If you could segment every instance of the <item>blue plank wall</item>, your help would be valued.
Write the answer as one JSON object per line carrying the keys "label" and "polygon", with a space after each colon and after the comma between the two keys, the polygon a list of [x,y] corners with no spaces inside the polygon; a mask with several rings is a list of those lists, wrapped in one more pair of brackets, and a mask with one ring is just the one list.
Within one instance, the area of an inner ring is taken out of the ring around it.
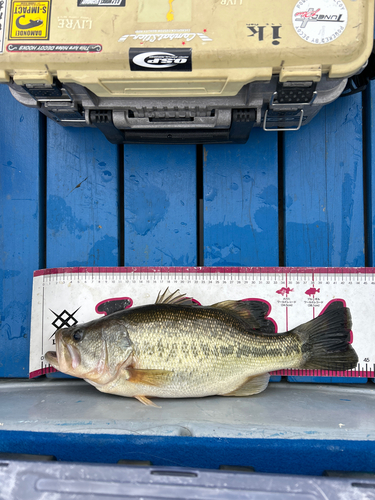
{"label": "blue plank wall", "polygon": [[311,123],[297,132],[269,133],[254,128],[247,145],[176,146],[112,145],[95,129],[63,128],[16,102],[11,96],[6,86],[0,86],[0,107],[2,115],[8,118],[0,123],[1,252],[2,264],[0,351],[0,377],[27,377],[32,273],[35,268],[78,265],[135,266],[175,265],[242,266],[361,266],[374,264],[374,200],[371,195],[374,184],[372,162],[374,118],[372,103],[374,88],[373,82],[366,93],[340,99],[323,109]]}

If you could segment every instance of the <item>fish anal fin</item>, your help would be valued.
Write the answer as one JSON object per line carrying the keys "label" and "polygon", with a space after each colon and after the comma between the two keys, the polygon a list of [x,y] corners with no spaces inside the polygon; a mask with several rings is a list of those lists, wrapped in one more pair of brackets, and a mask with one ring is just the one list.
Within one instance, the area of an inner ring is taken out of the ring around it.
{"label": "fish anal fin", "polygon": [[235,396],[237,397],[254,395],[259,393],[263,391],[267,388],[270,376],[268,372],[263,374],[249,377],[247,380],[236,389],[227,394],[223,394],[223,396]]}
{"label": "fish anal fin", "polygon": [[141,395],[137,395],[139,396],[134,396],[135,398],[143,404],[147,406],[153,406],[151,407],[161,408],[161,407],[152,402],[152,401],[145,396]]}
{"label": "fish anal fin", "polygon": [[142,369],[127,367],[126,370],[128,373],[129,378],[127,380],[128,382],[159,387],[166,385],[170,380],[171,376],[174,375],[172,371],[153,369]]}
{"label": "fish anal fin", "polygon": [[169,287],[162,293],[162,295],[160,291],[156,300],[155,304],[170,304],[187,305],[191,305],[196,306],[197,304],[193,300],[182,293],[181,294],[179,289],[172,293],[169,291]]}

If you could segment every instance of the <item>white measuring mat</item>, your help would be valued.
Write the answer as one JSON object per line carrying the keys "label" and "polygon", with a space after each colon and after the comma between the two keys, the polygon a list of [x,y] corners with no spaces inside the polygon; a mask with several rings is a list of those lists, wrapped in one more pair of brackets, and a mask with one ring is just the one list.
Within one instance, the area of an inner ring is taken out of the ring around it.
{"label": "white measuring mat", "polygon": [[62,268],[35,271],[33,285],[30,357],[30,378],[55,371],[52,367],[44,362],[44,353],[54,349],[54,333],[59,328],[86,322],[109,314],[115,310],[154,303],[159,292],[168,288],[172,292],[178,289],[204,306],[226,300],[250,300],[263,301],[268,307],[267,317],[274,323],[276,332],[285,332],[319,315],[335,301],[350,308],[353,323],[352,330],[352,341],[360,361],[355,369],[343,372],[335,372],[323,370],[281,370],[273,374],[288,375],[358,377],[374,377],[375,367],[375,268],[171,268]]}

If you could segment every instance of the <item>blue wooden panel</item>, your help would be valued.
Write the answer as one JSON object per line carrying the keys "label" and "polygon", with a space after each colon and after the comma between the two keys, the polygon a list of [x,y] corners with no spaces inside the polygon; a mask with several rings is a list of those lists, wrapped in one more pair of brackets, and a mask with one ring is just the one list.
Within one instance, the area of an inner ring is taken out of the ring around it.
{"label": "blue wooden panel", "polygon": [[0,286],[0,377],[28,377],[28,368],[32,278],[33,271],[39,267],[40,259],[43,254],[43,244],[40,240],[40,175],[43,175],[43,157],[38,146],[44,142],[43,136],[39,142],[41,120],[38,111],[25,108],[14,99],[6,86],[0,85],[0,108],[1,112],[0,129],[0,251],[1,255]]}
{"label": "blue wooden panel", "polygon": [[[362,96],[358,94],[351,97],[341,98],[323,109],[311,123],[297,132],[285,134],[284,164],[285,202],[285,258],[287,266],[365,266],[364,245],[363,170],[362,137]],[[306,377],[287,377],[292,382],[306,382]],[[346,381],[356,383],[368,380],[354,377]],[[311,377],[309,381],[324,382],[324,377]]]}
{"label": "blue wooden panel", "polygon": [[204,207],[203,211],[204,223],[204,265],[209,266],[275,266],[279,265],[278,232],[278,181],[277,158],[277,133],[266,133],[262,130],[255,129],[251,132],[249,141],[244,145],[212,145],[204,147]]}
{"label": "blue wooden panel", "polygon": [[124,149],[125,211],[125,265],[132,266],[196,266],[197,246],[196,185],[196,146],[126,145]]}
{"label": "blue wooden panel", "polygon": [[365,265],[364,252],[363,174],[361,94],[350,97],[340,98],[332,104],[322,109],[312,122],[297,132],[288,132],[285,136],[285,152],[284,156],[285,168],[285,265],[290,266],[359,266]]}
{"label": "blue wooden panel", "polygon": [[119,261],[118,214],[118,147],[110,144],[97,129],[63,128],[48,119],[47,130],[47,267],[91,265],[117,266]]}

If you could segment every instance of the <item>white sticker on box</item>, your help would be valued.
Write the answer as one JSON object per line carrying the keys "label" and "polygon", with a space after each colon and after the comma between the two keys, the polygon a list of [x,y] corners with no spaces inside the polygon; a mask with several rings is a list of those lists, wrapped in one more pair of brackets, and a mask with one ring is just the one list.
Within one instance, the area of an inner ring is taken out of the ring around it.
{"label": "white sticker on box", "polygon": [[344,31],[346,27],[348,18],[347,10],[344,4],[341,0],[299,0],[294,8],[292,18],[293,25],[298,35],[307,42],[315,44],[327,44],[337,39]]}

